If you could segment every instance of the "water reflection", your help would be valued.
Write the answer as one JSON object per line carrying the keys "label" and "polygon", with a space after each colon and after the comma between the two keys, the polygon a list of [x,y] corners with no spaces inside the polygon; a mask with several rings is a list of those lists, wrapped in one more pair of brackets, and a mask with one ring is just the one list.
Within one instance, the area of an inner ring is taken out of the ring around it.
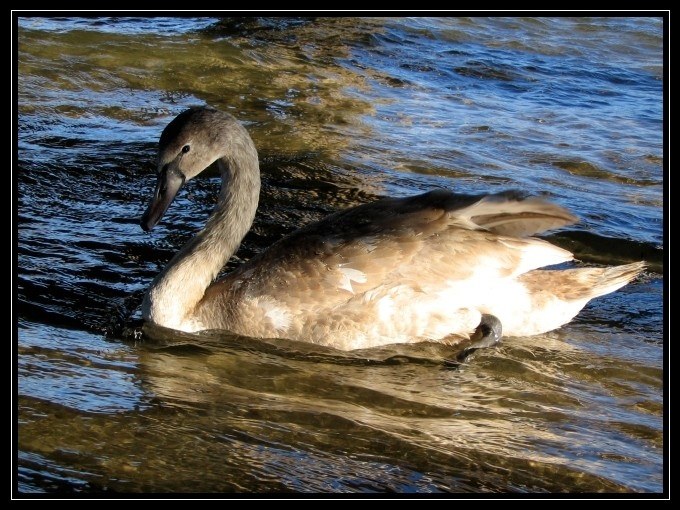
{"label": "water reflection", "polygon": [[[19,21],[18,98],[19,126],[18,195],[19,435],[19,486],[21,491],[569,491],[658,491],[662,489],[662,249],[661,36],[660,19],[350,19],[346,18],[221,20],[173,18],[25,19]],[[261,153],[263,189],[256,223],[227,271],[295,228],[341,208],[388,194],[404,195],[439,186],[466,192],[488,192],[511,187],[549,195],[578,213],[583,221],[556,241],[586,261],[612,264],[647,258],[652,272],[636,283],[592,303],[565,329],[541,337],[507,339],[499,349],[477,352],[467,363],[457,365],[455,348],[426,344],[347,353],[281,341],[260,341],[219,334],[188,336],[139,329],[139,302],[151,279],[202,223],[216,199],[218,182],[214,173],[193,182],[152,238],[136,225],[151,188],[156,138],[167,121],[186,106],[206,103],[230,111],[245,122]]]}
{"label": "water reflection", "polygon": [[[252,340],[211,333],[200,335],[169,335],[162,330],[149,333],[156,338],[118,352],[89,350],[80,358],[49,355],[44,365],[27,364],[20,405],[23,417],[19,436],[21,450],[59,462],[58,473],[77,469],[88,489],[213,491],[236,490],[485,490],[614,491],[631,489],[611,481],[613,465],[630,462],[626,450],[638,457],[641,446],[651,452],[663,446],[657,420],[662,411],[659,398],[660,370],[630,361],[597,356],[575,346],[587,339],[577,337],[568,344],[560,333],[532,339],[514,339],[498,349],[477,352],[473,361],[454,368],[447,361],[453,353],[439,344],[395,346],[376,352],[345,353],[308,344]],[[120,374],[121,355],[129,380],[105,378],[104,373]],[[33,380],[58,388],[59,395],[37,390]],[[23,351],[23,360],[40,358],[36,345]],[[87,367],[98,368],[90,389],[81,379],[89,376]],[[22,461],[22,473],[29,478],[34,459]],[[75,377],[73,386],[62,384],[61,377]],[[640,384],[650,389],[641,401]],[[60,362],[72,367],[58,370]]]}

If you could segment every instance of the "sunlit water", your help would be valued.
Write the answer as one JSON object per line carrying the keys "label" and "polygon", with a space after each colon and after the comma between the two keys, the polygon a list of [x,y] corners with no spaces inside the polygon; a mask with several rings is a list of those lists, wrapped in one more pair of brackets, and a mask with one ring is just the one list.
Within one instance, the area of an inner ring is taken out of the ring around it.
{"label": "sunlit water", "polygon": [[[18,205],[18,490],[22,492],[256,491],[657,492],[663,489],[662,142],[662,23],[660,19],[281,19],[277,20],[21,18],[18,23],[18,165],[14,168]],[[207,104],[230,111],[245,123],[260,151],[264,183],[257,219],[230,268],[295,228],[335,210],[386,195],[406,195],[440,186],[463,192],[490,192],[512,188],[547,194],[579,215],[580,223],[550,237],[588,263],[619,263],[646,258],[651,268],[639,281],[592,303],[570,324],[545,336],[506,339],[500,348],[480,351],[460,366],[451,347],[424,344],[346,353],[285,341],[249,339],[217,334],[190,336],[141,326],[139,303],[153,276],[206,219],[220,185],[216,173],[189,184],[152,235],[143,233],[137,223],[153,187],[155,144],[164,125],[187,106]]]}

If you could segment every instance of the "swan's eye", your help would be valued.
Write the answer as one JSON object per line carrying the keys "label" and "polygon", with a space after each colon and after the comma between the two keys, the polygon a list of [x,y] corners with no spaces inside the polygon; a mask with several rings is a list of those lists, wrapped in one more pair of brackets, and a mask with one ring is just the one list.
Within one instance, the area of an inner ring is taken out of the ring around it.
{"label": "swan's eye", "polygon": [[188,153],[190,151],[190,147],[189,145],[185,145],[182,149],[182,153]]}

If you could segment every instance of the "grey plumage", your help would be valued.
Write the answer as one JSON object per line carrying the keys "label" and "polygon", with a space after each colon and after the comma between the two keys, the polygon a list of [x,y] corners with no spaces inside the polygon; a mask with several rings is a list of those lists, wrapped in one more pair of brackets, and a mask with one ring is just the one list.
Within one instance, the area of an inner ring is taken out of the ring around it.
{"label": "grey plumage", "polygon": [[260,184],[257,152],[245,129],[230,115],[207,107],[183,111],[162,133],[159,149],[159,186],[145,217],[147,226],[159,219],[148,211],[158,211],[165,179],[188,181],[216,160],[224,179],[219,201],[205,228],[179,252],[154,281],[142,307],[145,319],[169,327],[185,330],[222,329],[256,337],[285,337],[348,349],[369,347],[389,343],[429,340],[448,341],[471,334],[483,313],[498,316],[507,336],[542,333],[568,322],[591,298],[613,290],[633,279],[645,266],[641,263],[606,269],[583,268],[549,272],[538,268],[571,260],[572,253],[530,236],[576,222],[576,217],[553,202],[511,191],[489,195],[463,195],[440,189],[408,198],[387,198],[341,211],[293,232],[216,283],[211,281],[236,249],[252,222],[257,205]]}

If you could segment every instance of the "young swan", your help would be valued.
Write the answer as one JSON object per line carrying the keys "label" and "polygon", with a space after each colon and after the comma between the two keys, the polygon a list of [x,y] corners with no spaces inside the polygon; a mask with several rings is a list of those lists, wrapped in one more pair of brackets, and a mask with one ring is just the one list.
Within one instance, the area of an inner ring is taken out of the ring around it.
{"label": "young swan", "polygon": [[164,129],[159,142],[157,188],[140,224],[149,231],[162,217],[182,185],[216,161],[223,180],[217,204],[205,227],[179,251],[154,280],[143,301],[143,319],[158,325],[189,332],[215,328],[253,337],[278,337],[310,342],[347,350],[397,343],[427,341],[451,342],[456,337],[473,338],[475,347],[493,344],[503,334],[511,336],[535,335],[557,328],[571,320],[589,300],[621,288],[645,268],[642,262],[615,267],[544,270],[538,268],[572,260],[572,253],[530,235],[573,223],[577,218],[561,207],[539,198],[508,192],[486,195],[460,195],[441,189],[406,198],[388,198],[340,211],[292,233],[218,281],[212,281],[237,248],[252,224],[258,204],[260,177],[257,151],[248,133],[230,114],[204,107],[185,110]]}

